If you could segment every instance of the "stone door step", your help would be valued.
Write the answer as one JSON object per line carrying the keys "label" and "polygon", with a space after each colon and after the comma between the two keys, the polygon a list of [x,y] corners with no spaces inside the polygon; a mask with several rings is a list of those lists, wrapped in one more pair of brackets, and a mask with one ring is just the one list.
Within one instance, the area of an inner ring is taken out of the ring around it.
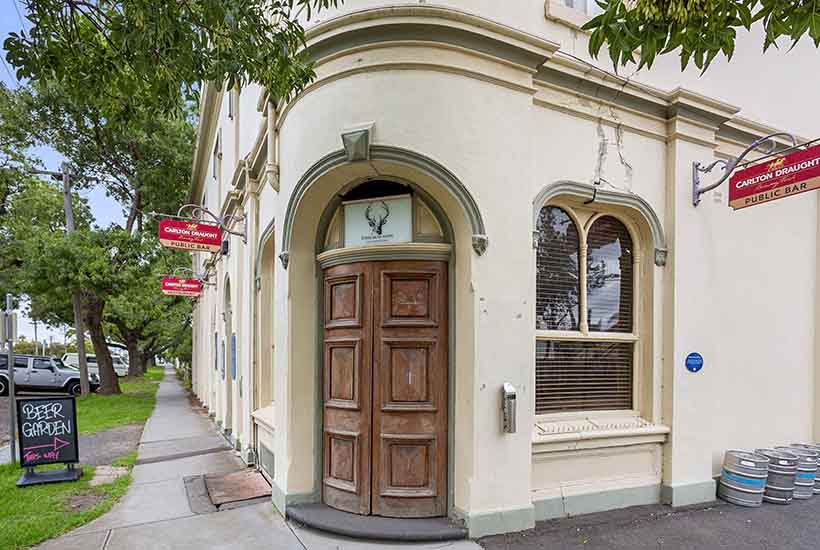
{"label": "stone door step", "polygon": [[359,515],[340,511],[320,503],[287,505],[287,518],[291,520],[315,529],[353,538],[388,541],[415,542],[447,541],[465,539],[468,534],[467,529],[450,521],[446,518],[432,518],[410,519]]}

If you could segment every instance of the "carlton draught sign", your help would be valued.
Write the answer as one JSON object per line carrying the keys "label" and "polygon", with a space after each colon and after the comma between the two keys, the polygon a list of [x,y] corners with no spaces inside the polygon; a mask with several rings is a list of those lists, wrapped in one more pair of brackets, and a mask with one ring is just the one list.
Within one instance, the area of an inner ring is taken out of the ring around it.
{"label": "carlton draught sign", "polygon": [[179,296],[200,296],[202,284],[200,280],[196,279],[183,279],[171,277],[166,277],[162,279],[162,293],[166,295]]}
{"label": "carlton draught sign", "polygon": [[183,220],[176,220],[166,219],[159,222],[159,240],[163,246],[192,251],[201,251],[218,252],[221,248],[222,233],[220,227],[212,224],[197,223]]}
{"label": "carlton draught sign", "polygon": [[729,204],[733,209],[741,209],[820,188],[820,144],[807,149],[794,152],[778,158],[739,171],[732,175],[730,181]]}

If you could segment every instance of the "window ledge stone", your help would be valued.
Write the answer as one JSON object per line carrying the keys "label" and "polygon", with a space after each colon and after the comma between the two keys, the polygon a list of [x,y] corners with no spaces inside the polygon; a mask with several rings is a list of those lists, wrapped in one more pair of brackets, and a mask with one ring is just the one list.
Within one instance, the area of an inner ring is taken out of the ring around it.
{"label": "window ledge stone", "polygon": [[664,425],[652,423],[637,417],[627,418],[596,418],[592,417],[578,420],[536,421],[533,431],[533,454],[575,450],[625,446],[652,443],[664,443],[671,428]]}
{"label": "window ledge stone", "polygon": [[272,404],[256,410],[251,414],[256,423],[261,425],[271,432],[275,432],[274,421],[274,405]]}
{"label": "window ledge stone", "polygon": [[564,24],[578,31],[589,32],[582,29],[583,25],[593,18],[584,12],[578,9],[567,6],[561,1],[557,0],[545,0],[545,15],[547,19]]}

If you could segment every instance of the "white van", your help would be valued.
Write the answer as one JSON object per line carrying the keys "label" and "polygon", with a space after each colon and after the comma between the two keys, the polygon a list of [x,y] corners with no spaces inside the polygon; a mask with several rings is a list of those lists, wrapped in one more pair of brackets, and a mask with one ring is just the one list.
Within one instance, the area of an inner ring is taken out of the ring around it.
{"label": "white van", "polygon": [[[116,356],[112,356],[112,360],[115,373],[119,377],[127,376],[128,372],[128,364],[124,361],[122,357]],[[86,354],[86,358],[89,375],[94,374],[99,375],[99,370],[96,359],[96,356],[91,354]],[[79,358],[77,353],[66,353],[62,358],[63,363],[78,368],[79,366]]]}

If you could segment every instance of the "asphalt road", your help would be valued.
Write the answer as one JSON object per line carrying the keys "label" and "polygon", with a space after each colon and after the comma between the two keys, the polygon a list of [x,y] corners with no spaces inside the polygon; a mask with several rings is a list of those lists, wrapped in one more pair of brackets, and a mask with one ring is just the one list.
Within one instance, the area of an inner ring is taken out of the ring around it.
{"label": "asphalt road", "polygon": [[820,545],[820,495],[809,500],[795,501],[790,505],[765,504],[758,508],[744,508],[720,501],[712,505],[673,510],[665,506],[647,506],[588,515],[575,518],[538,522],[535,529],[518,533],[483,538],[478,541],[486,550],[658,550],[781,550],[816,550]]}

